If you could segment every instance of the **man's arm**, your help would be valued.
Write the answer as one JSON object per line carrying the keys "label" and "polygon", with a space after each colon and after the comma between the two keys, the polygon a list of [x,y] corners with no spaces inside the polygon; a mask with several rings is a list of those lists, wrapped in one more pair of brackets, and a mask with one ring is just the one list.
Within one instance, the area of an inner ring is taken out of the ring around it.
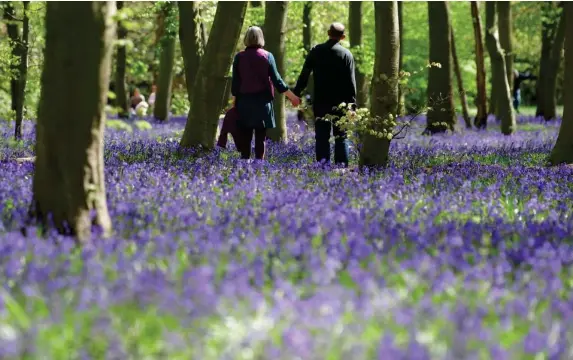
{"label": "man's arm", "polygon": [[348,84],[348,101],[354,103],[356,103],[356,94],[357,90],[356,90],[355,67],[355,63],[354,59],[352,55],[350,55],[349,60],[348,68],[350,72],[350,84]]}
{"label": "man's arm", "polygon": [[302,92],[307,86],[309,77],[313,69],[314,63],[314,49],[309,52],[306,58],[302,69],[293,92],[296,96],[300,97]]}

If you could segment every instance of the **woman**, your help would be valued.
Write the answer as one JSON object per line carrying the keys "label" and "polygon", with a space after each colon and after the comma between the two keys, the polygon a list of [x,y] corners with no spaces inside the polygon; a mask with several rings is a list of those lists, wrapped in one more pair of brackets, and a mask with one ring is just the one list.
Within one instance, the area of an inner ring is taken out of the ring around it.
{"label": "woman", "polygon": [[270,52],[263,50],[265,42],[262,30],[258,27],[252,26],[247,31],[244,38],[245,50],[238,53],[233,60],[232,85],[231,90],[239,116],[237,126],[241,136],[241,143],[239,147],[242,159],[250,159],[251,143],[254,131],[255,137],[255,159],[264,159],[265,147],[266,129],[276,128],[273,108],[274,88],[280,93],[286,95],[294,106],[300,105],[300,99],[290,91],[278,72],[274,58]]}

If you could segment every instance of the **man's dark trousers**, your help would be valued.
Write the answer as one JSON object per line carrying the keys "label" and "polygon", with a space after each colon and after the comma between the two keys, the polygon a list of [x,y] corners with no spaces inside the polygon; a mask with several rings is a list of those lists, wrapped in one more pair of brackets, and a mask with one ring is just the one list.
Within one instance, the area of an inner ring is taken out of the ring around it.
{"label": "man's dark trousers", "polygon": [[[316,118],[315,124],[316,158],[318,162],[330,162],[331,155],[330,144],[331,130],[335,138],[334,155],[334,160],[336,164],[342,164],[347,166],[349,162],[349,146],[346,132],[339,128],[336,124],[336,120],[324,120],[325,115],[329,113],[336,116],[341,116],[343,112],[325,111],[325,106],[315,105],[314,110]],[[328,105],[327,109],[332,109],[332,107]]]}

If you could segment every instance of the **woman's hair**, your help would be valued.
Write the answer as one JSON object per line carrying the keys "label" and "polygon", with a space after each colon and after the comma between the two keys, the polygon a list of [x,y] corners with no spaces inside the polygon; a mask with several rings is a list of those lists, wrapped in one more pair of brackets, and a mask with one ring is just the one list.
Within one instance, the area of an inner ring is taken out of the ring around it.
{"label": "woman's hair", "polygon": [[264,36],[261,28],[257,26],[252,26],[247,29],[247,30],[243,41],[245,46],[248,47],[254,47],[252,46],[259,47],[264,47],[265,43]]}

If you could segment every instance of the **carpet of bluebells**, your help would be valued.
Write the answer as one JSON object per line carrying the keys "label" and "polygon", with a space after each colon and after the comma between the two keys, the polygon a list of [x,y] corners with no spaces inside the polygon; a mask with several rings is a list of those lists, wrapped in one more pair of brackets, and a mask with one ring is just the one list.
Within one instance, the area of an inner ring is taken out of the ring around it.
{"label": "carpet of bluebells", "polygon": [[319,167],[314,162],[313,132],[289,118],[289,144],[269,146],[267,162],[239,161],[233,145],[201,157],[176,152],[185,120],[177,117],[166,123],[109,121],[105,143],[107,197],[115,232],[111,239],[98,239],[79,250],[71,240],[51,235],[49,239],[19,233],[31,198],[33,163],[15,159],[33,156],[34,124],[26,122],[24,142],[10,141],[12,127],[2,121],[0,131],[0,359],[288,359],[573,359],[573,170],[569,167],[545,167],[546,158],[556,138],[559,122],[546,124],[534,118],[519,117],[517,134],[505,138],[493,119],[487,131],[459,129],[455,134],[422,137],[424,119],[415,122],[405,138],[391,143],[391,164],[384,171],[371,174]]}

